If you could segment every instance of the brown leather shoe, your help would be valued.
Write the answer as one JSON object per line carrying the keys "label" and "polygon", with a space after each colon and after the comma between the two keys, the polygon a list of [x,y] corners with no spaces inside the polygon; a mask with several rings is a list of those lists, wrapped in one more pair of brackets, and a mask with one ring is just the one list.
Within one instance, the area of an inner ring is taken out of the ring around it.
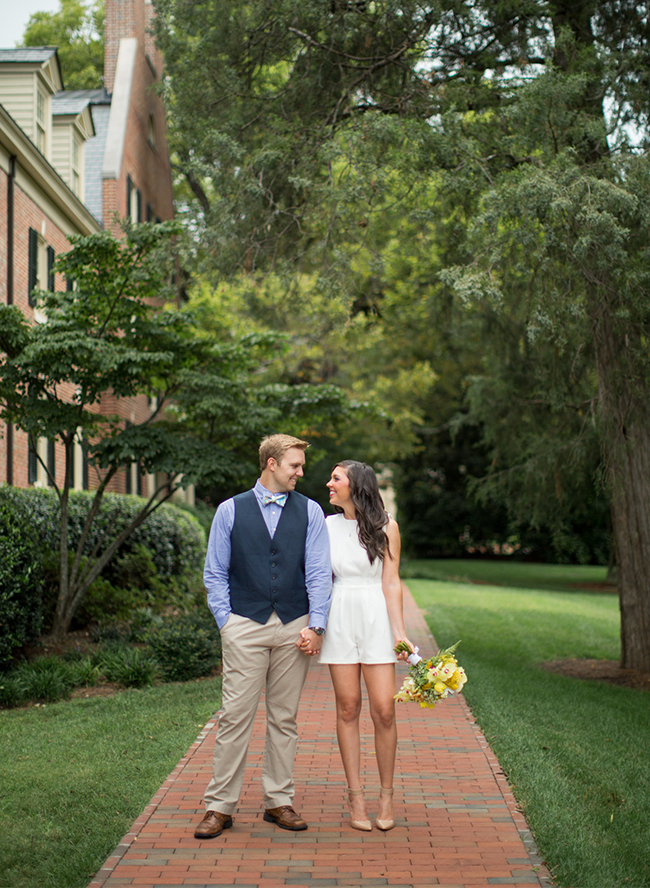
{"label": "brown leather shoe", "polygon": [[200,823],[195,830],[194,837],[198,839],[208,839],[216,837],[220,835],[224,829],[228,829],[232,827],[233,821],[231,816],[214,810],[208,810]]}
{"label": "brown leather shoe", "polygon": [[308,829],[308,825],[294,810],[289,804],[272,809],[266,809],[263,818],[267,822],[271,822],[284,829],[295,831]]}

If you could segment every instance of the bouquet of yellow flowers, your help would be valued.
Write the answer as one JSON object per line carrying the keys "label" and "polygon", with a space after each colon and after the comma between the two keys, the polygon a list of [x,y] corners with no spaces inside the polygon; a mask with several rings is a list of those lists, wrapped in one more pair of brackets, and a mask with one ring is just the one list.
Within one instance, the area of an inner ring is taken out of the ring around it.
{"label": "bouquet of yellow flowers", "polygon": [[404,641],[395,646],[395,653],[408,652],[409,674],[394,699],[399,702],[417,702],[423,708],[433,708],[438,701],[461,690],[467,680],[464,669],[459,666],[454,653],[459,642],[448,648],[440,651],[434,656],[428,659],[419,658],[417,646],[413,652]]}

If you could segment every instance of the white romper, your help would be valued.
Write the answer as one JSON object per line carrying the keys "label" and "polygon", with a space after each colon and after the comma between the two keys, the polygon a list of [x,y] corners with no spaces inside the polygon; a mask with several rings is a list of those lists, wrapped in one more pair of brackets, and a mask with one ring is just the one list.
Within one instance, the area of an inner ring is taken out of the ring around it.
{"label": "white romper", "polygon": [[395,662],[394,641],[382,587],[382,561],[378,558],[371,564],[366,550],[359,542],[357,521],[347,519],[340,513],[326,518],[326,524],[329,535],[332,566],[334,577],[330,610],[319,661],[325,664],[379,664]]}

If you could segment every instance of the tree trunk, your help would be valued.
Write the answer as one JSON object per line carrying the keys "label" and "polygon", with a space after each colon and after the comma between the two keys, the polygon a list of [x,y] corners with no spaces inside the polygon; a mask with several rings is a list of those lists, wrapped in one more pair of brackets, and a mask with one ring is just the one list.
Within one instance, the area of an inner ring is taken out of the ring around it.
{"label": "tree trunk", "polygon": [[650,672],[650,418],[646,398],[632,372],[628,337],[625,332],[617,331],[608,305],[601,304],[601,310],[593,323],[598,379],[604,453],[611,485],[611,511],[616,551],[621,620],[621,666]]}
{"label": "tree trunk", "polygon": [[69,606],[70,600],[70,578],[68,554],[68,508],[69,494],[68,467],[66,461],[66,483],[62,494],[59,499],[61,512],[59,534],[59,560],[60,572],[59,591],[52,628],[52,637],[56,640],[62,640],[68,632],[72,617]]}

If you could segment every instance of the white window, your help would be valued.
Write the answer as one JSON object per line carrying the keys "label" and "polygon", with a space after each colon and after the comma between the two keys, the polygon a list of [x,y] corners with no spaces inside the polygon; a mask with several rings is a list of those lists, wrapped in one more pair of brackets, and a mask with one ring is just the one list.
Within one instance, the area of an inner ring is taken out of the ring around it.
{"label": "white window", "polygon": [[46,100],[41,90],[37,88],[36,128],[36,143],[37,147],[42,154],[46,154],[46,125],[45,114]]}
{"label": "white window", "polygon": [[147,136],[147,140],[151,148],[155,150],[156,148],[156,142],[155,121],[153,113],[150,113],[148,121]]}
{"label": "white window", "polygon": [[76,136],[73,134],[72,153],[72,189],[76,196],[81,197],[81,179],[80,156],[81,154],[79,142]]}

